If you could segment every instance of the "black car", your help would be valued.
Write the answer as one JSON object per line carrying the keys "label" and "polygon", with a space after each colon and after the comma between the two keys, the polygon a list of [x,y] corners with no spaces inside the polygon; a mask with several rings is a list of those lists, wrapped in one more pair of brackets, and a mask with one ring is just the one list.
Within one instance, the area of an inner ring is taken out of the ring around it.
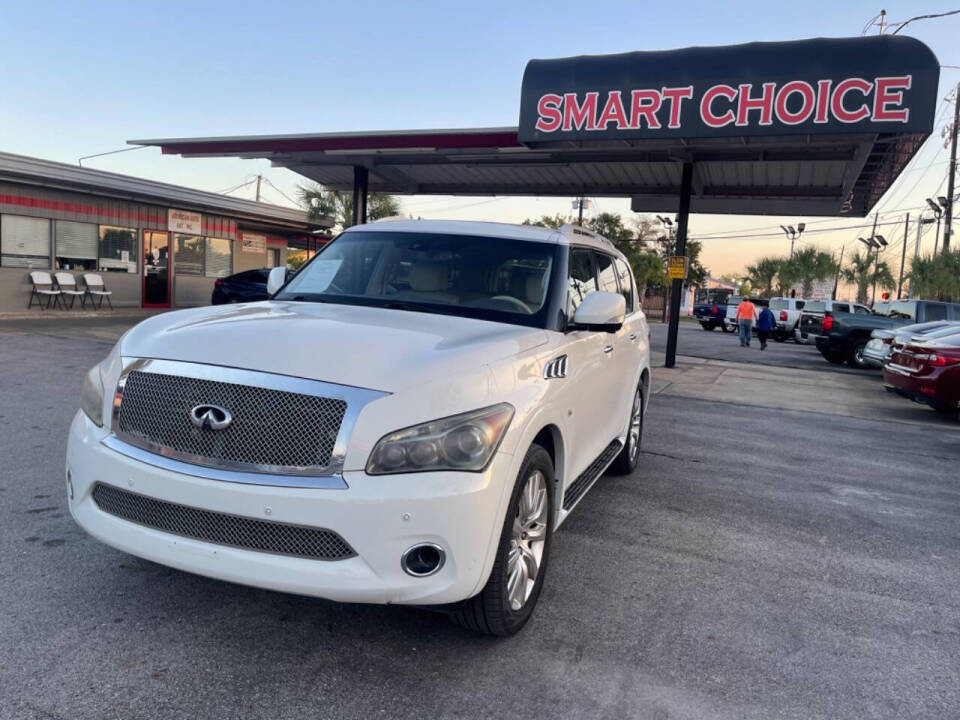
{"label": "black car", "polygon": [[[271,268],[261,268],[238,273],[215,281],[211,301],[213,305],[233,303],[261,301],[268,299],[267,288],[267,281]],[[287,280],[292,276],[292,271],[287,270]]]}

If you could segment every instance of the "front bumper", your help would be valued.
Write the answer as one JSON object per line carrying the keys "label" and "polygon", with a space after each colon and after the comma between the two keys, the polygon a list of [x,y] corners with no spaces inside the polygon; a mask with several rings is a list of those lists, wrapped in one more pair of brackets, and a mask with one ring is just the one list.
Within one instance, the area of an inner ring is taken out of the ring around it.
{"label": "front bumper", "polygon": [[[344,473],[348,489],[320,489],[241,484],[197,477],[146,464],[111,450],[101,442],[109,433],[95,426],[79,411],[71,426],[66,457],[71,486],[70,511],[77,523],[97,539],[122,551],[178,569],[241,584],[346,602],[437,604],[459,601],[477,593],[489,575],[500,534],[506,491],[504,479],[514,477],[513,457],[500,451],[484,473],[435,472],[373,477],[361,472]],[[339,534],[357,553],[353,558],[331,561],[259,552],[175,535],[124,520],[100,509],[91,496],[97,482],[168,502],[265,521],[329,529]],[[404,573],[400,561],[404,551],[421,542],[436,543],[447,553],[443,567],[431,577],[415,578]]]}

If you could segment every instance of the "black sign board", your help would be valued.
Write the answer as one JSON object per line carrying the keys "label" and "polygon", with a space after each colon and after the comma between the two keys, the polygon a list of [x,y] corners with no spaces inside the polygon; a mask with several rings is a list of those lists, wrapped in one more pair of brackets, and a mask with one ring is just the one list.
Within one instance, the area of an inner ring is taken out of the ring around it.
{"label": "black sign board", "polygon": [[853,133],[929,134],[933,127],[940,65],[931,50],[917,40],[904,36],[876,36],[737,45],[530,61],[524,73],[518,139],[529,144],[573,140],[665,139]]}

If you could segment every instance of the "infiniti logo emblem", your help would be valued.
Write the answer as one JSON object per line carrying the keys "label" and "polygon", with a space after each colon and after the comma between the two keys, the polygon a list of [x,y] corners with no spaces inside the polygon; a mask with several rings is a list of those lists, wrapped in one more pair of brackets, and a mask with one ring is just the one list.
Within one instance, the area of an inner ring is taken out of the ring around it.
{"label": "infiniti logo emblem", "polygon": [[214,405],[205,404],[196,406],[191,409],[189,414],[191,423],[196,427],[201,429],[206,428],[217,431],[222,430],[229,426],[233,419],[232,414],[226,409],[222,407]]}

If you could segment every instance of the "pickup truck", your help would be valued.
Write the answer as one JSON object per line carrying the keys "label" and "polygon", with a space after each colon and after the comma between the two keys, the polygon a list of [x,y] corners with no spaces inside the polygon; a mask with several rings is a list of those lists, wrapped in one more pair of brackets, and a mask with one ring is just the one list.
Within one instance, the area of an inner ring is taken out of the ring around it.
{"label": "pickup truck", "polygon": [[781,297],[774,297],[769,300],[768,308],[774,313],[776,324],[772,338],[777,342],[782,342],[795,337],[795,331],[798,326],[801,312],[805,306],[805,300],[801,298]]}
{"label": "pickup truck", "polygon": [[[821,327],[825,314],[833,312],[853,312],[859,314],[868,315],[872,312],[867,306],[846,301],[824,300],[818,301],[808,300],[801,311],[797,327],[794,332],[794,338],[797,343],[815,345],[817,337],[821,334]],[[837,362],[843,362],[842,358]]]}
{"label": "pickup truck", "polygon": [[709,291],[706,296],[694,305],[693,315],[700,323],[704,330],[711,331],[719,327],[725,332],[729,332],[731,328],[725,323],[727,301],[731,293],[728,289],[718,291]]}
{"label": "pickup truck", "polygon": [[864,369],[872,367],[870,360],[863,354],[873,331],[898,327],[913,323],[923,323],[935,320],[960,320],[960,304],[923,300],[902,300],[875,304],[875,311],[870,313],[829,311],[824,313],[817,328],[815,344],[824,358],[833,363],[847,362],[853,368]]}
{"label": "pickup truck", "polygon": [[[628,475],[637,468],[650,382],[649,332],[628,261],[609,240],[571,224],[556,230],[493,223],[403,220],[356,225],[338,236],[288,281],[283,267],[269,272],[267,301],[187,309],[154,316],[133,327],[87,375],[67,444],[65,488],[71,516],[92,536],[122,551],[200,575],[257,587],[339,601],[434,606],[473,631],[502,636],[517,632],[532,614],[543,584],[553,535],[605,471]],[[88,573],[90,584],[110,583],[109,574]]]}

